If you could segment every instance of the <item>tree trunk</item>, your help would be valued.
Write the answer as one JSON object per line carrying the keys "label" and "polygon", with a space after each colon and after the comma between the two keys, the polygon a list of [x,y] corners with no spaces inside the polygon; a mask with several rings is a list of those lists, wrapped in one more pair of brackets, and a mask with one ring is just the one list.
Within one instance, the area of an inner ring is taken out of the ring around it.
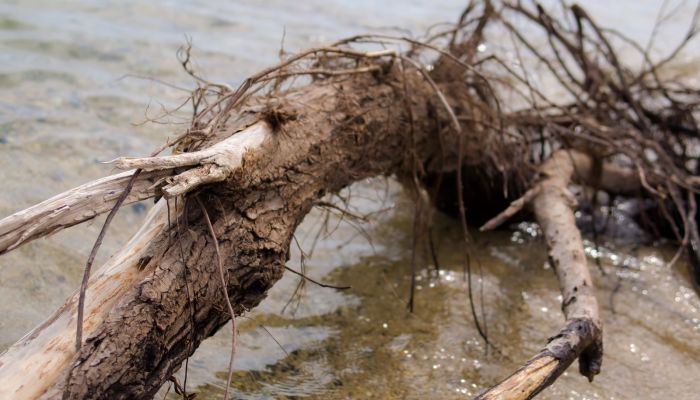
{"label": "tree trunk", "polygon": [[[254,128],[265,132],[264,143],[246,153],[240,168],[224,182],[192,194],[203,201],[212,220],[227,273],[227,291],[238,315],[256,306],[283,273],[293,233],[310,209],[326,195],[365,177],[406,173],[414,162],[425,163],[441,154],[437,141],[432,139],[440,117],[439,102],[432,88],[422,79],[408,80],[409,99],[394,67],[377,76],[355,76],[316,82],[282,97],[258,102],[240,114],[246,117],[231,120],[220,135],[242,135]],[[85,343],[76,355],[73,346],[77,295],[48,320],[8,350],[0,359],[0,398],[150,398],[204,339],[210,336],[230,319],[217,277],[216,253],[202,213],[194,200],[178,204],[174,198],[169,200],[171,211],[169,223],[163,198],[146,224],[147,233],[140,233],[92,279],[87,295],[88,303],[85,322]],[[182,213],[175,212],[176,205],[184,209]]]}

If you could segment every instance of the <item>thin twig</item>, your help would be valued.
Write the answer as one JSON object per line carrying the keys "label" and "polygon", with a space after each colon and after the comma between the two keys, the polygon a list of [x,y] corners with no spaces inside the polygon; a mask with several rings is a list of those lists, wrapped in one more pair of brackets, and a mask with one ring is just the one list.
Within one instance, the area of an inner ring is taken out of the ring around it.
{"label": "thin twig", "polygon": [[231,319],[232,338],[230,359],[228,367],[227,380],[225,388],[224,399],[229,399],[228,394],[231,384],[236,344],[236,333],[235,312],[230,299],[227,288],[227,283],[224,272],[223,260],[220,251],[218,240],[207,211],[204,205],[196,194],[195,199],[200,207],[204,217],[216,251],[218,266],[220,281],[221,279],[222,290]]}
{"label": "thin twig", "polygon": [[285,265],[285,269],[295,274],[312,283],[324,288],[329,288],[339,290],[344,290],[351,289],[351,286],[336,286],[319,282],[315,280],[300,272],[294,270],[286,266]]}
{"label": "thin twig", "polygon": [[125,200],[128,196],[141,170],[136,169],[108,215],[92,248],[86,263],[79,294],[76,327],[76,332],[75,349],[77,353],[82,345],[84,310],[86,293],[91,270],[93,263],[98,251],[101,246],[107,231],[114,217]]}

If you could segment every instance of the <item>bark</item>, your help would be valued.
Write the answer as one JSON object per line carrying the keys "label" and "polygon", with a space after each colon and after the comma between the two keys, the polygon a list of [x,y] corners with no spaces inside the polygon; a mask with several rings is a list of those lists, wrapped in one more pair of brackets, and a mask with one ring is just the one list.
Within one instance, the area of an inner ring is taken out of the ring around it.
{"label": "bark", "polygon": [[[326,195],[366,177],[395,174],[405,181],[414,182],[417,173],[429,184],[440,173],[452,174],[460,166],[473,178],[481,171],[494,171],[494,154],[508,153],[508,146],[492,148],[494,141],[487,130],[463,129],[461,134],[443,129],[452,123],[444,103],[456,109],[469,109],[469,101],[446,74],[436,85],[424,79],[418,71],[389,60],[379,72],[322,79],[278,97],[254,99],[211,136],[201,151],[164,157],[114,160],[119,168],[144,168],[128,200],[164,195],[140,232],[91,279],[87,295],[84,343],[77,355],[74,348],[77,294],[45,322],[0,356],[0,397],[17,399],[44,398],[150,398],[200,343],[230,319],[217,275],[216,251],[201,212],[195,201],[183,201],[180,195],[198,196],[210,213],[227,273],[227,290],[238,316],[257,305],[283,273],[292,235],[309,210]],[[15,237],[36,238],[77,222],[110,209],[130,172],[72,190],[29,210],[0,221],[0,225],[22,232],[23,225],[14,222],[28,214],[41,225]],[[573,349],[569,352],[555,351],[556,340],[511,379],[493,389],[498,391],[523,377],[533,380],[532,368],[543,373],[528,390],[534,394],[551,381],[598,337],[600,329],[596,315],[565,310],[569,323],[558,339]],[[571,211],[560,191],[551,194],[542,185],[552,179],[560,189],[575,174],[572,166],[560,177],[558,170],[541,170],[545,178],[525,202],[564,204],[556,211],[567,218]],[[591,181],[595,165],[585,154],[569,153],[583,181]],[[631,173],[605,166],[599,184],[621,187]],[[578,305],[591,297],[590,276],[579,273],[576,286]],[[546,232],[568,224],[541,213],[538,217]],[[569,248],[553,255],[558,271],[567,271]],[[581,321],[590,329],[586,336],[576,333]],[[463,143],[464,164],[459,164],[459,143]],[[477,193],[485,188],[474,185],[466,190]],[[570,292],[565,272],[559,279]],[[583,252],[577,250],[576,261],[580,267]],[[556,234],[545,233],[552,244]],[[595,371],[595,362],[590,362],[588,371]],[[12,247],[23,243],[15,238]]]}
{"label": "bark", "polygon": [[[486,1],[482,17],[468,41],[452,49],[461,54],[441,56],[431,74],[412,59],[388,49],[368,54],[344,48],[312,49],[285,59],[280,65],[253,76],[228,98],[239,100],[258,82],[304,73],[286,66],[314,54],[310,85],[279,93],[277,83],[271,85],[275,95],[228,102],[221,116],[211,118],[193,150],[171,156],[115,160],[116,167],[143,169],[127,202],[163,195],[139,233],[90,280],[83,334],[86,339],[77,354],[74,347],[77,294],[72,297],[60,310],[0,356],[0,398],[93,398],[126,399],[151,397],[201,342],[230,319],[218,274],[218,255],[199,204],[200,200],[208,211],[226,271],[226,290],[238,316],[259,304],[284,271],[294,230],[311,208],[325,196],[366,177],[394,174],[412,186],[428,185],[434,200],[464,211],[464,198],[477,210],[481,204],[502,210],[538,172],[537,184],[484,227],[493,229],[526,206],[531,206],[547,240],[550,257],[561,286],[566,324],[545,348],[509,378],[483,394],[481,398],[530,398],[554,381],[578,356],[583,374],[592,377],[599,369],[602,352],[600,320],[580,237],[573,216],[574,203],[566,188],[572,180],[618,193],[636,191],[645,180],[626,169],[599,163],[584,153],[558,151],[536,171],[527,159],[533,137],[518,136],[519,128],[534,130],[553,125],[536,110],[536,122],[514,119],[508,133],[498,99],[486,78],[469,63],[494,8]],[[82,186],[0,221],[0,254],[31,240],[110,211],[131,171]],[[598,127],[568,112],[558,126],[563,132],[575,126],[593,126],[592,132],[609,134],[608,126]],[[353,62],[335,62],[342,55]]]}

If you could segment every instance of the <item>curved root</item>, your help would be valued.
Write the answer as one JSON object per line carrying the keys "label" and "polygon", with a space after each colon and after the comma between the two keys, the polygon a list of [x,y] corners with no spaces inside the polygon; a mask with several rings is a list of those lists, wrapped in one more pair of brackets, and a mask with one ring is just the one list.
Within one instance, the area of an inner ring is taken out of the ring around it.
{"label": "curved root", "polygon": [[[599,373],[602,361],[602,325],[580,233],[576,226],[573,210],[576,206],[576,200],[567,189],[575,174],[581,180],[590,182],[593,174],[592,159],[586,154],[575,151],[559,150],[539,167],[540,178],[536,185],[506,210],[484,226],[482,230],[495,227],[527,204],[532,208],[538,223],[543,231],[548,248],[548,257],[557,275],[562,295],[562,307],[566,320],[564,327],[551,338],[543,350],[529,360],[513,374],[500,383],[480,395],[477,399],[529,399],[551,384],[578,357],[580,372],[590,380]],[[616,174],[622,170],[609,169],[607,175],[604,168],[600,181],[612,185]],[[628,179],[624,182],[631,190],[636,183]],[[616,177],[630,177],[626,172]]]}

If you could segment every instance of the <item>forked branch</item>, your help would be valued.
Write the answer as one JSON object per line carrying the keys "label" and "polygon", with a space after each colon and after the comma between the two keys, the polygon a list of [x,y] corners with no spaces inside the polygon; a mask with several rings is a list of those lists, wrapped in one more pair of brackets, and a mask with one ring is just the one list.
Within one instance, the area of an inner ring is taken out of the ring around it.
{"label": "forked branch", "polygon": [[[113,161],[118,168],[125,169],[139,168],[144,170],[136,179],[123,205],[162,195],[168,198],[185,194],[206,184],[223,181],[243,166],[243,159],[247,152],[263,145],[264,140],[271,136],[271,129],[267,123],[260,121],[205,150],[168,156],[140,158],[119,158]],[[10,251],[33,240],[55,233],[61,230],[90,220],[111,210],[119,197],[126,187],[134,171],[130,170],[90,182],[57,195],[45,201],[0,220],[0,255]]]}

